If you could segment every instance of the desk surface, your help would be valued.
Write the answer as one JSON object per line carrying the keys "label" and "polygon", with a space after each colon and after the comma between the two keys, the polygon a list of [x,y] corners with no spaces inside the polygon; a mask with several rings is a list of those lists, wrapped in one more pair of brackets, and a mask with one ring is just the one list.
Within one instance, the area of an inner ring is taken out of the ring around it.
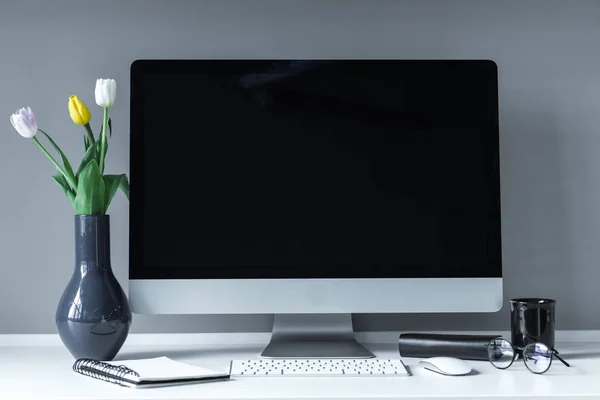
{"label": "desk surface", "polygon": [[[493,398],[497,399],[600,398],[600,337],[584,335],[585,340],[558,342],[557,348],[573,368],[565,367],[557,361],[545,375],[535,375],[527,371],[522,362],[518,361],[508,370],[497,370],[487,362],[469,361],[475,371],[472,375],[459,377],[445,377],[422,369],[418,364],[419,359],[402,358],[414,376],[409,377],[371,378],[326,377],[320,378],[249,378],[211,383],[152,389],[133,389],[121,387],[76,374],[71,369],[74,360],[54,335],[0,335],[0,399],[94,400],[133,399],[187,399],[399,399],[442,399],[449,398],[472,399]],[[164,355],[174,359],[218,370],[228,370],[230,360],[256,358],[269,339],[265,334],[210,335],[131,335],[117,359],[144,358]],[[397,345],[391,340],[373,343],[360,340],[379,357],[388,358],[398,357]]]}

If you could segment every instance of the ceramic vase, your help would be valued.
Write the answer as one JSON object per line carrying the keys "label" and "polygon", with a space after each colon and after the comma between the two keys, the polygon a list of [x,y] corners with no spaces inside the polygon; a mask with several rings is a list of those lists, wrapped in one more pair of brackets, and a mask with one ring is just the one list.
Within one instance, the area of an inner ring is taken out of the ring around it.
{"label": "ceramic vase", "polygon": [[56,313],[56,323],[59,335],[63,343],[75,359],[86,358],[97,360],[112,360],[117,354],[127,338],[132,320],[132,314],[128,300],[121,286],[113,274],[110,256],[110,220],[108,215],[75,215],[75,269],[60,299]]}

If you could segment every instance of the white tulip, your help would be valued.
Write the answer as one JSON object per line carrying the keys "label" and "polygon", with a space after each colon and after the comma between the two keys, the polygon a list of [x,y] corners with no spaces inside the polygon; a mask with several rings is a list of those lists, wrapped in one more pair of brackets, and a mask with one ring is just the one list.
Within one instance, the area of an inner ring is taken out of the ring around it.
{"label": "white tulip", "polygon": [[113,79],[97,79],[95,90],[95,99],[97,104],[101,107],[106,108],[110,107],[114,103],[116,95],[116,81]]}
{"label": "white tulip", "polygon": [[13,126],[18,133],[22,136],[29,139],[33,138],[37,134],[38,128],[35,116],[33,112],[30,107],[25,107],[20,109],[15,113],[11,115],[10,120]]}

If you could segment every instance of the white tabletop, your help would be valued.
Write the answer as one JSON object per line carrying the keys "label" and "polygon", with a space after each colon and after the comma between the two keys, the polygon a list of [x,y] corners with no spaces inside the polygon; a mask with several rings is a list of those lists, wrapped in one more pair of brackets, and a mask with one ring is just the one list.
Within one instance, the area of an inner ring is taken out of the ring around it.
{"label": "white tabletop", "polygon": [[[71,368],[74,360],[54,335],[0,335],[0,399],[98,400],[131,399],[327,399],[444,399],[448,398],[473,399],[493,398],[497,399],[600,398],[600,336],[586,334],[578,336],[580,340],[559,342],[556,347],[573,368],[568,368],[555,360],[549,372],[543,375],[535,375],[527,371],[521,360],[507,370],[497,370],[487,362],[469,361],[475,371],[469,376],[447,377],[424,370],[418,364],[419,359],[402,358],[413,374],[409,377],[370,378],[366,377],[283,378],[279,377],[233,379],[229,381],[150,389],[133,389],[121,387],[74,373]],[[206,335],[131,335],[116,360],[163,356],[217,370],[228,371],[230,359],[255,359],[269,339],[267,334],[210,334]],[[397,346],[392,339],[385,342],[363,343],[380,358],[398,358]]]}

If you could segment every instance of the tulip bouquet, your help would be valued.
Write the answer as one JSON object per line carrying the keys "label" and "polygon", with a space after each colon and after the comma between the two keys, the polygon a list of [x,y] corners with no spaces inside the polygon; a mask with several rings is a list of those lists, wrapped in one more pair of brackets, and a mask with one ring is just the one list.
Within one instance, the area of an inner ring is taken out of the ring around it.
{"label": "tulip bouquet", "polygon": [[[51,136],[39,128],[34,114],[30,107],[26,107],[19,110],[10,117],[12,125],[20,135],[33,141],[53,164],[58,172],[52,176],[64,192],[78,215],[104,215],[119,187],[129,199],[129,183],[126,174],[114,175],[104,174],[107,148],[107,130],[110,136],[112,128],[108,113],[115,100],[116,90],[116,82],[112,79],[98,79],[95,88],[95,99],[98,106],[103,107],[104,114],[100,135],[96,138],[90,126],[91,113],[87,106],[75,95],[70,96],[68,106],[70,116],[74,123],[85,128],[84,143],[84,155],[76,171],[74,171],[67,157]],[[37,137],[38,132],[45,136],[62,160],[62,164],[58,162],[42,144]]]}

